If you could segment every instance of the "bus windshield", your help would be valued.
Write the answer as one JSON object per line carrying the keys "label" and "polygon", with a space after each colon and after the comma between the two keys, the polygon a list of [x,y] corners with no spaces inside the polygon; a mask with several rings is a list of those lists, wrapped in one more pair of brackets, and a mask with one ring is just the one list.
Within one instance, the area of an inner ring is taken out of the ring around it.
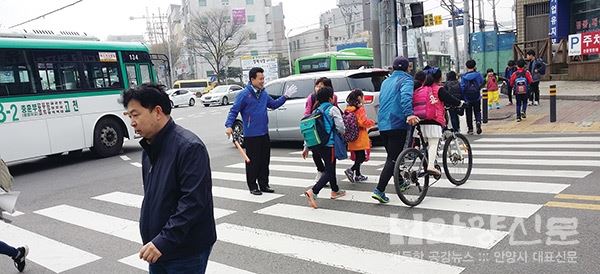
{"label": "bus windshield", "polygon": [[300,71],[300,73],[314,72],[321,71],[326,71],[330,70],[330,59],[331,58],[328,57],[324,58],[319,58],[303,60],[299,61]]}

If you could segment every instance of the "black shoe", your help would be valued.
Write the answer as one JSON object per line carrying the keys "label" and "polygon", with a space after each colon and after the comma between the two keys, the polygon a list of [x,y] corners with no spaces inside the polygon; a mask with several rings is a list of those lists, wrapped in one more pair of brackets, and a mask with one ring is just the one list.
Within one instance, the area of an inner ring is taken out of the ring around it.
{"label": "black shoe", "polygon": [[15,267],[16,267],[19,272],[23,272],[24,268],[25,270],[26,262],[26,257],[28,254],[29,248],[26,246],[21,247],[17,248],[18,252],[17,256],[13,258]]}
{"label": "black shoe", "polygon": [[260,191],[267,193],[274,193],[275,191],[269,187],[265,187],[267,188],[261,188]]}
{"label": "black shoe", "polygon": [[523,111],[521,115],[524,120],[526,117],[526,113],[524,112]]}
{"label": "black shoe", "polygon": [[250,190],[250,193],[254,195],[262,195],[262,192],[259,190]]}
{"label": "black shoe", "polygon": [[477,133],[478,135],[482,133],[481,123],[477,123],[476,128],[477,126]]}
{"label": "black shoe", "polygon": [[468,134],[469,135],[473,135],[473,129],[468,129],[467,135]]}

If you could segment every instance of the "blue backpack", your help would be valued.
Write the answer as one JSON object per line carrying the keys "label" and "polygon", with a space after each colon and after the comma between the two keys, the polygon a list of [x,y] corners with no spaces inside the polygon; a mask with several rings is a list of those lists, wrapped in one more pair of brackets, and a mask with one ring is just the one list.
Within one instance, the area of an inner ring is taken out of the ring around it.
{"label": "blue backpack", "polygon": [[471,80],[467,80],[464,91],[464,99],[471,101],[479,100],[481,95],[480,92],[480,87],[475,79]]}
{"label": "blue backpack", "polygon": [[522,71],[524,72],[515,72],[516,74],[516,78],[515,80],[513,90],[514,88],[514,94],[527,94],[528,88],[528,81],[526,77],[526,72]]}

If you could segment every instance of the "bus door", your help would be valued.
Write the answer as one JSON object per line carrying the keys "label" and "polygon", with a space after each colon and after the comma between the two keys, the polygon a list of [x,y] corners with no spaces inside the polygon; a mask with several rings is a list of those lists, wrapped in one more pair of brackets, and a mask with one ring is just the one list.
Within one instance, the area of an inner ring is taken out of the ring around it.
{"label": "bus door", "polygon": [[125,73],[127,77],[127,88],[130,88],[138,86],[144,83],[156,83],[155,78],[153,73],[151,60],[150,55],[146,52],[126,52],[122,52],[122,57],[125,67]]}

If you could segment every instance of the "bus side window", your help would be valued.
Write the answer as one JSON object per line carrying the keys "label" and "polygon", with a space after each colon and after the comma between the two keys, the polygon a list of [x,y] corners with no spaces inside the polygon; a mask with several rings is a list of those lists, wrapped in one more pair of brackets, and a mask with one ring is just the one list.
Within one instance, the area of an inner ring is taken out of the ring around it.
{"label": "bus side window", "polygon": [[149,65],[145,64],[140,64],[140,71],[142,83],[148,83],[152,82],[150,74],[150,70]]}
{"label": "bus side window", "polygon": [[137,79],[136,70],[134,65],[127,65],[126,68],[127,76],[130,86],[130,88],[133,88],[137,86]]}
{"label": "bus side window", "polygon": [[0,49],[0,96],[5,96],[27,94],[35,93],[31,82],[32,78],[29,68],[30,67],[25,56],[25,52],[21,50],[8,50]]}

